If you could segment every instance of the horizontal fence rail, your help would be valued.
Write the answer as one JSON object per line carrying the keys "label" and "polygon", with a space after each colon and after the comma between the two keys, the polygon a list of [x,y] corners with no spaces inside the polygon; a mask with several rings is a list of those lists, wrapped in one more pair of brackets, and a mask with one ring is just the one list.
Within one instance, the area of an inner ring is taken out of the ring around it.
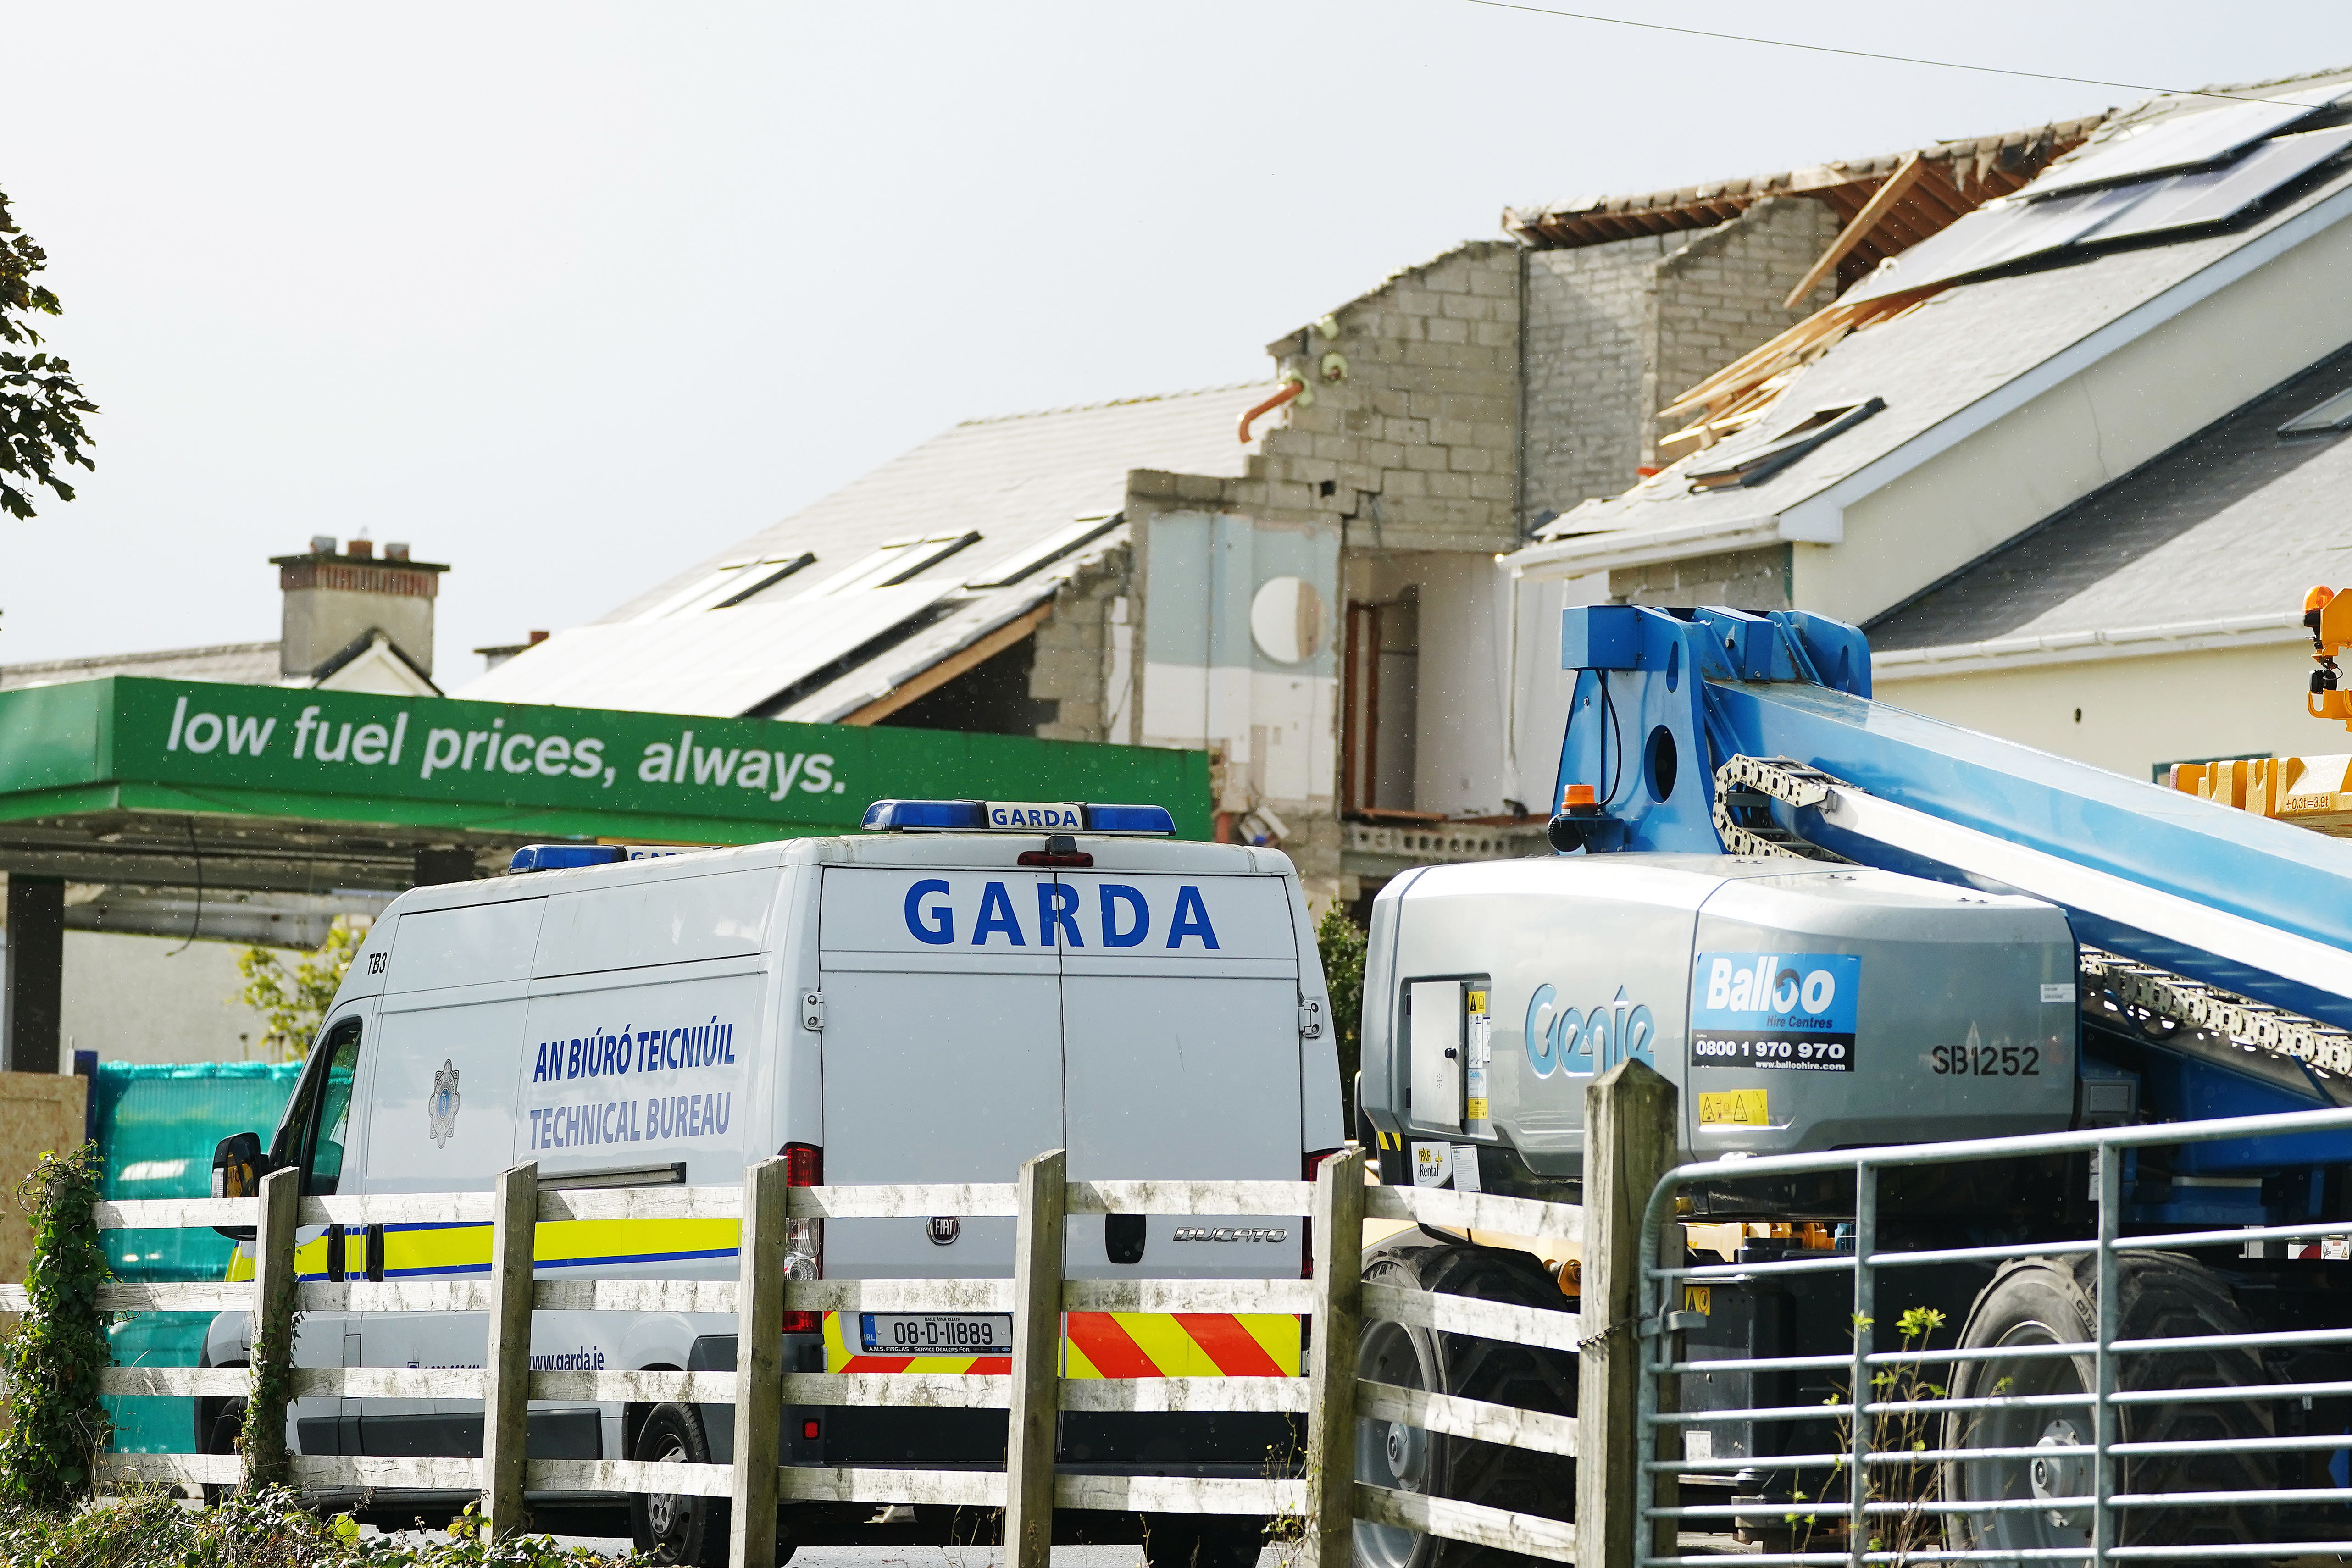
{"label": "horizontal fence rail", "polygon": [[[738,1551],[763,1562],[761,1513],[798,1502],[1006,1510],[1009,1563],[1043,1568],[1045,1535],[1021,1522],[1055,1508],[1297,1519],[1313,1568],[1341,1568],[1360,1520],[1563,1562],[1575,1557],[1575,1527],[1562,1521],[1354,1480],[1358,1419],[1573,1458],[1578,1417],[1358,1379],[1355,1325],[1367,1315],[1433,1333],[1511,1341],[1571,1355],[1579,1350],[1576,1313],[1360,1283],[1360,1228],[1367,1217],[1573,1245],[1585,1234],[1576,1207],[1480,1193],[1364,1186],[1362,1155],[1350,1149],[1309,1181],[1060,1181],[1058,1155],[1033,1162],[1017,1183],[786,1187],[778,1160],[751,1169],[742,1186],[574,1190],[544,1186],[530,1165],[504,1173],[492,1193],[295,1196],[293,1172],[272,1173],[258,1197],[101,1202],[101,1228],[226,1228],[252,1235],[253,1279],[183,1284],[109,1284],[101,1310],[308,1313],[477,1313],[489,1316],[484,1367],[289,1366],[276,1385],[286,1397],[479,1402],[486,1426],[482,1458],[288,1455],[294,1483],[313,1490],[481,1493],[492,1533],[519,1529],[524,1495],[648,1493],[731,1499]],[[1316,1266],[1311,1278],[1064,1278],[1059,1265],[1018,1266],[1013,1278],[787,1280],[776,1240],[785,1219],[1008,1217],[1042,1237],[1036,1257],[1059,1260],[1065,1215],[1308,1217]],[[740,1424],[733,1464],[528,1458],[523,1416],[531,1403],[1007,1410],[1014,1435],[1002,1471],[781,1464],[756,1421]],[[1305,1477],[1055,1474],[1052,1416],[1062,1412],[1254,1412],[1305,1416],[1310,1439]],[[1296,1315],[1308,1323],[1307,1375],[1062,1378],[1059,1319],[1066,1312]],[[800,1312],[1009,1312],[1018,1343],[1030,1323],[1048,1323],[1052,1354],[1006,1373],[786,1372],[777,1362],[782,1306]],[[532,1370],[527,1364],[531,1312],[688,1312],[737,1320],[736,1370]],[[537,1273],[540,1226],[640,1219],[736,1221],[740,1279],[571,1279]],[[492,1234],[482,1271],[447,1278],[296,1278],[293,1244],[301,1227],[477,1227]],[[257,1385],[248,1367],[110,1367],[100,1381],[105,1395],[247,1401]],[[243,1484],[242,1454],[106,1455],[109,1481],[194,1489]],[[0,1310],[24,1310],[22,1288],[0,1288]]]}
{"label": "horizontal fence rail", "polygon": [[[1683,1165],[1663,1173],[1650,1192],[1635,1255],[1641,1274],[1638,1477],[1633,1490],[1647,1568],[1718,1562],[1717,1551],[1685,1552],[1679,1530],[1765,1525],[1779,1542],[1738,1560],[1757,1564],[2315,1561],[2352,1552],[2351,1484],[2263,1484],[2273,1460],[2352,1451],[2346,1431],[2275,1431],[2277,1415],[2352,1398],[2352,1376],[2273,1376],[2271,1365],[2332,1346],[2352,1351],[2352,1324],[2256,1331],[2219,1320],[2209,1333],[2126,1333],[2126,1303],[2144,1278],[2174,1281],[2196,1301],[2228,1301],[2229,1286],[2192,1255],[2352,1236],[2352,1219],[2241,1226],[2141,1224],[2126,1235],[2126,1161],[2141,1151],[2352,1130],[2352,1109]],[[2089,1304],[2088,1336],[1883,1351],[1856,1331],[1851,1354],[1692,1357],[1678,1343],[1700,1315],[1677,1310],[1685,1290],[1845,1275],[1854,1322],[1885,1324],[1900,1307],[1906,1270],[1963,1263],[1994,1269],[2032,1260],[2073,1270]],[[2087,1156],[2090,1235],[2036,1241],[1913,1249],[1881,1244],[1881,1180],[1886,1172],[2067,1155]],[[1830,1172],[1855,1182],[1851,1242],[1842,1253],[1720,1265],[1683,1263],[1675,1202],[1685,1189]],[[1828,1400],[1761,1397],[1694,1411],[1678,1408],[1685,1379],[1743,1374],[1784,1389],[1832,1387]],[[1727,1425],[1785,1429],[1804,1422],[1818,1435],[1781,1453],[1780,1437],[1732,1459],[1685,1451],[1685,1433]],[[1694,1502],[1678,1483],[1703,1475],[1720,1487],[1738,1470],[1751,1496]],[[2015,1387],[2032,1366],[2054,1382]],[[2175,1411],[2189,1418],[2184,1435],[2167,1435]]]}

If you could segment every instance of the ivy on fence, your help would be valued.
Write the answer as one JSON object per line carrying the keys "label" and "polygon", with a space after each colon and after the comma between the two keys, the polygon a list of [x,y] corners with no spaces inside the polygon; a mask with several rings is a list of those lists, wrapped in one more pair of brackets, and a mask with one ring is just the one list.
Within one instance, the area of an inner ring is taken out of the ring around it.
{"label": "ivy on fence", "polygon": [[89,1492],[95,1457],[107,1439],[110,1426],[100,1400],[100,1372],[111,1364],[99,1294],[111,1274],[94,1213],[101,1179],[97,1145],[87,1144],[66,1154],[47,1154],[17,1189],[17,1202],[33,1227],[33,1252],[26,1278],[29,1309],[0,1357],[11,1427],[0,1440],[0,1503],[55,1510],[67,1507]]}

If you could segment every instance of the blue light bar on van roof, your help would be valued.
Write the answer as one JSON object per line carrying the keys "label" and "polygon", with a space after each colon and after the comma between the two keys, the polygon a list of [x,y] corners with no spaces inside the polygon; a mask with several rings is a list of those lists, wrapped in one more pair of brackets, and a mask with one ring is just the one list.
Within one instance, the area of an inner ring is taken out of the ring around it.
{"label": "blue light bar on van roof", "polygon": [[866,831],[976,831],[987,829],[985,809],[982,802],[968,800],[884,800],[870,804],[861,824]]}
{"label": "blue light bar on van roof", "polygon": [[1087,830],[1094,833],[1173,836],[1175,830],[1171,813],[1165,808],[1153,805],[1130,805],[1090,804],[1085,807]]}
{"label": "blue light bar on van roof", "polygon": [[625,846],[589,844],[533,844],[524,846],[516,851],[509,868],[510,874],[617,863],[627,859],[629,852]]}
{"label": "blue light bar on van roof", "polygon": [[1173,836],[1175,829],[1171,814],[1163,807],[1146,805],[1097,805],[1070,802],[1036,802],[887,800],[874,802],[864,815],[863,827],[867,831],[1084,832],[1101,834]]}

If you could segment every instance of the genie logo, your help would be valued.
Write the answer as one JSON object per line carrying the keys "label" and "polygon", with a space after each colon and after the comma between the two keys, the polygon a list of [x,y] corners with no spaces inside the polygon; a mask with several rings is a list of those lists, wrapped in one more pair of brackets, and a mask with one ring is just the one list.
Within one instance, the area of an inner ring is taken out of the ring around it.
{"label": "genie logo", "polygon": [[1654,1019],[1648,1006],[1631,1002],[1621,986],[1612,1000],[1585,1011],[1559,1008],[1555,988],[1548,983],[1538,986],[1528,1003],[1524,1037],[1528,1061],[1538,1078],[1563,1071],[1573,1076],[1587,1076],[1636,1058],[1654,1066]]}
{"label": "genie logo", "polygon": [[976,947],[1028,948],[1033,933],[1038,947],[1125,949],[1143,946],[1157,937],[1165,951],[1182,951],[1187,941],[1197,944],[1197,950],[1216,951],[1221,945],[1198,885],[1180,884],[1171,910],[1156,913],[1143,889],[1110,882],[1097,885],[1094,908],[1086,908],[1081,888],[1055,882],[1035,883],[1034,921],[1027,923],[1006,882],[986,881],[969,923],[960,923],[948,880],[929,877],[912,883],[903,898],[905,928],[917,941],[934,947],[962,944]]}

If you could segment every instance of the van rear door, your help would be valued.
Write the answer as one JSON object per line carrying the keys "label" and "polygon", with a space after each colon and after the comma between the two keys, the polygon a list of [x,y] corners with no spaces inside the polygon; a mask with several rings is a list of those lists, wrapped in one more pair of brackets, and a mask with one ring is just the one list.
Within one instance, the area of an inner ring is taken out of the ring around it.
{"label": "van rear door", "polygon": [[[1059,946],[1069,1170],[1074,1179],[1298,1180],[1302,1175],[1298,962],[1286,886],[1277,876],[1126,873],[1101,871],[1061,873],[1054,932]],[[1281,1217],[1071,1217],[1067,1257],[1074,1275],[1296,1276],[1301,1255],[1302,1226]]]}
{"label": "van rear door", "polygon": [[[824,871],[819,923],[821,988],[826,1008],[822,1056],[826,1183],[1009,1183],[1022,1162],[1064,1144],[1058,956],[1039,934],[1040,886],[1051,886],[1051,874],[1012,870],[830,866]],[[966,1218],[952,1230],[919,1218],[827,1222],[824,1269],[830,1277],[1001,1276],[1011,1273],[1014,1221],[1009,1218]],[[859,1354],[862,1343],[827,1348]]]}

